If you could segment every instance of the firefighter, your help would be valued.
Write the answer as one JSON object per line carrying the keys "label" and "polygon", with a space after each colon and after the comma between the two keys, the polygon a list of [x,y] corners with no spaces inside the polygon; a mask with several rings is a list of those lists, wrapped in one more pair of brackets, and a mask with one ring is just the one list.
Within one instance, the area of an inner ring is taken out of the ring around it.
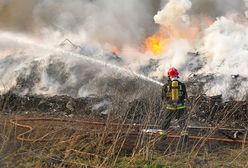
{"label": "firefighter", "polygon": [[163,122],[162,125],[162,130],[161,134],[166,134],[166,132],[169,128],[171,123],[172,118],[176,118],[178,122],[181,129],[181,136],[187,136],[188,134],[186,128],[186,119],[185,100],[187,96],[187,93],[185,84],[179,81],[179,73],[177,69],[173,67],[169,69],[168,74],[168,82],[163,86],[162,91],[162,112],[165,113],[165,117]]}

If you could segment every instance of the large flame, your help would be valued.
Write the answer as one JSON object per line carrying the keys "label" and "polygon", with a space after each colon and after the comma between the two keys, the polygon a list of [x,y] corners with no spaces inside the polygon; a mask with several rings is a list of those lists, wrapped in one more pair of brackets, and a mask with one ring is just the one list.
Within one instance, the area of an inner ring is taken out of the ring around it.
{"label": "large flame", "polygon": [[165,50],[166,49],[167,39],[160,35],[160,34],[157,34],[153,35],[147,38],[145,42],[146,46],[146,50],[151,52],[155,55],[158,56],[156,55],[161,55]]}
{"label": "large flame", "polygon": [[179,28],[181,27],[172,29],[169,27],[160,27],[160,28],[159,32],[153,35],[152,35],[145,40],[146,47],[146,51],[150,51],[151,52],[156,56],[158,56],[166,52],[166,50],[170,44],[170,43],[172,40],[173,39],[184,39],[192,43],[193,43],[196,41],[200,31],[201,27],[200,25],[203,23],[204,23],[208,26],[212,24],[211,20],[208,18],[207,18],[203,21],[205,22],[195,22],[191,24],[191,26],[184,28],[186,29]]}

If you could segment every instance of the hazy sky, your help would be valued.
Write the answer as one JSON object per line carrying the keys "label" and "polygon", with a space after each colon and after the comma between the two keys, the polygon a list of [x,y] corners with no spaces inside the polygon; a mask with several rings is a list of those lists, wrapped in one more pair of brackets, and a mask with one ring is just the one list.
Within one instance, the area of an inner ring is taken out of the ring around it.
{"label": "hazy sky", "polygon": [[[52,8],[47,8],[50,2],[51,7],[55,3],[58,5],[54,6],[54,10],[59,10],[59,13],[63,12],[64,8],[63,4],[70,2],[73,3],[82,1],[80,4],[82,9],[91,2],[98,5],[102,3],[96,3],[104,0],[70,0],[72,1],[64,0],[48,0],[50,1],[42,0],[0,0],[0,26],[5,29],[12,30],[25,31],[29,31],[33,29],[36,25],[36,21],[37,14],[36,10],[43,4],[43,8],[41,9],[47,13],[55,14]],[[192,0],[193,5],[190,13],[205,14],[209,16],[214,17],[224,15],[229,12],[238,11],[244,11],[244,7],[243,0]],[[151,19],[150,22],[152,22],[152,17],[164,4],[168,2],[168,0],[151,0],[140,0],[141,4],[139,8],[146,7],[146,10],[141,10],[138,8],[132,8],[132,4],[134,7],[138,3],[133,3],[129,1],[123,3],[132,3],[126,7],[130,7],[130,11],[132,10],[136,10],[137,14],[141,15],[143,14],[148,15],[147,19]],[[49,17],[44,15],[39,17],[43,22],[51,25],[53,21],[54,16]],[[110,1],[112,2],[106,5],[110,6],[116,3],[114,7],[118,7],[118,3],[123,4],[119,1]],[[114,9],[110,8],[109,11],[114,11]],[[66,13],[70,10],[65,10]],[[47,6],[44,6],[46,2]],[[45,13],[40,13],[41,15]],[[78,7],[75,8],[78,9]],[[70,9],[73,10],[73,8]]]}

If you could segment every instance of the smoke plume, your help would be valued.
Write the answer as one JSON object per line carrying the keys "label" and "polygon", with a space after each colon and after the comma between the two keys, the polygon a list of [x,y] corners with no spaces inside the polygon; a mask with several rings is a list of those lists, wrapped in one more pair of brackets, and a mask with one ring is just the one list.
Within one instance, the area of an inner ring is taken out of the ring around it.
{"label": "smoke plume", "polygon": [[192,5],[191,1],[187,0],[172,0],[168,2],[165,7],[154,16],[154,21],[159,24],[163,26],[170,26],[172,29],[177,28],[183,27],[183,25],[188,25],[189,23],[188,17],[186,14],[186,12],[190,9]]}
{"label": "smoke plume", "polygon": [[[207,0],[203,1],[195,0],[163,0],[159,1],[147,0],[140,1],[126,0],[74,0],[70,1],[64,0],[0,0],[0,58],[1,92],[14,88],[21,94],[65,94],[77,97],[100,93],[108,93],[114,86],[113,81],[121,81],[135,76],[143,81],[149,81],[156,84],[162,84],[151,79],[162,80],[170,66],[176,66],[180,71],[181,79],[187,81],[191,74],[202,76],[212,75],[211,80],[206,81],[203,92],[212,95],[222,94],[226,99],[230,98],[241,99],[247,94],[244,89],[247,85],[248,76],[246,72],[248,59],[247,54],[248,39],[247,24],[247,0]],[[146,47],[145,40],[153,35],[159,39],[151,40],[153,49],[160,50],[157,56]],[[129,69],[136,75],[125,74]],[[136,83],[137,88],[144,86]],[[149,76],[147,78],[141,75]]]}

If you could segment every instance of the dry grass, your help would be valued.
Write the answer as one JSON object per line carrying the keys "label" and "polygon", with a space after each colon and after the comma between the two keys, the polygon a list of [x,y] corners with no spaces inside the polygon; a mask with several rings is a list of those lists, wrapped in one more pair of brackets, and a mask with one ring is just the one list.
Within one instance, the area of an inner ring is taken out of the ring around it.
{"label": "dry grass", "polygon": [[[1,115],[1,147],[0,151],[1,167],[160,167],[236,167],[242,167],[246,166],[248,162],[247,147],[240,145],[217,143],[208,143],[205,138],[200,141],[190,143],[189,146],[181,150],[178,145],[178,141],[171,140],[166,142],[163,146],[157,149],[158,142],[161,141],[159,137],[148,137],[141,133],[138,137],[133,137],[128,134],[134,130],[123,126],[127,117],[115,128],[109,125],[95,127],[77,123],[40,122],[24,122],[31,125],[36,129],[27,137],[34,140],[34,142],[20,142],[15,139],[17,135],[25,131],[24,129],[15,127],[9,123],[9,119],[15,116],[11,116]],[[149,119],[143,123],[145,125],[149,123]],[[214,133],[209,132],[206,137]],[[44,140],[42,143],[38,140]],[[228,119],[228,112],[226,116]],[[116,134],[110,134],[114,132]]]}

